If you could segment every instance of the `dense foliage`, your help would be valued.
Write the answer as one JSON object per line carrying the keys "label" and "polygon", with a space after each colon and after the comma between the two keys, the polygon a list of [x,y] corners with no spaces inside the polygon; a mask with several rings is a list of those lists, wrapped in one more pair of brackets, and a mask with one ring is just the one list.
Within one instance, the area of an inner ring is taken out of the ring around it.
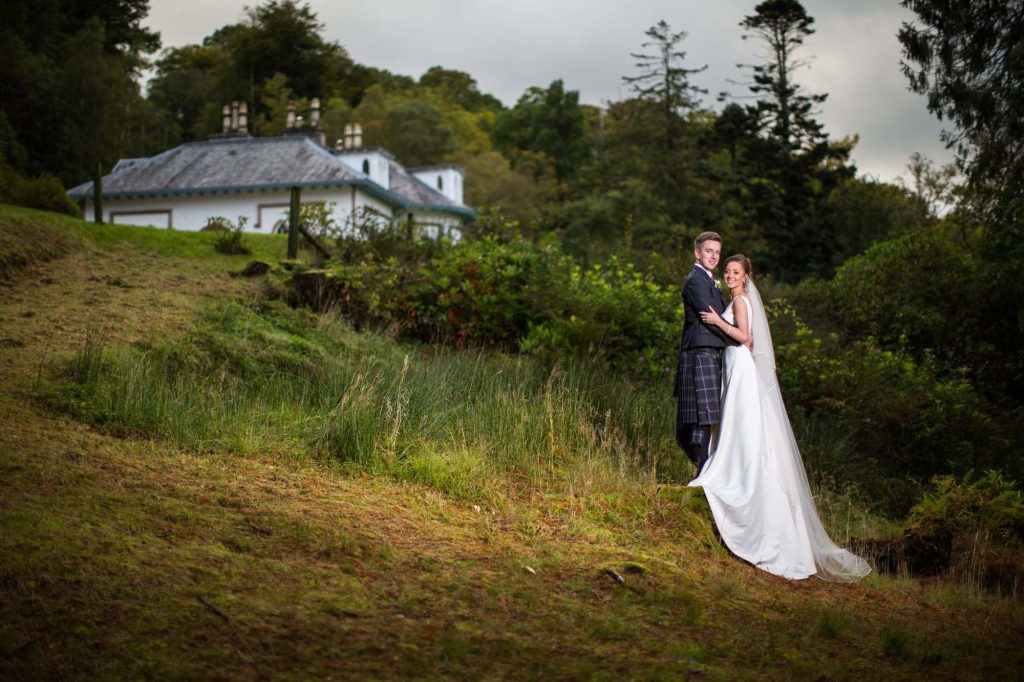
{"label": "dense foliage", "polygon": [[8,166],[0,156],[0,203],[4,203],[56,212],[76,216],[81,215],[78,206],[71,200],[58,178],[46,175],[35,178],[26,178]]}
{"label": "dense foliage", "polygon": [[302,302],[336,309],[359,327],[385,328],[420,341],[528,352],[554,362],[574,357],[599,361],[643,375],[658,375],[671,365],[682,314],[678,297],[627,263],[616,261],[583,268],[552,241],[536,244],[514,233],[508,236],[489,236],[456,244],[427,242],[420,248],[392,248],[402,240],[378,234],[370,244],[381,244],[392,252],[379,255],[367,250],[366,240],[342,248],[356,259],[295,275],[295,292]]}
{"label": "dense foliage", "polygon": [[[883,243],[846,266],[834,282],[817,284],[831,314],[845,317],[836,334],[820,334],[807,327],[790,303],[772,298],[769,310],[778,361],[779,378],[808,466],[818,479],[858,487],[866,499],[893,513],[904,513],[925,482],[937,472],[960,476],[990,468],[1024,475],[1024,463],[1014,448],[1016,427],[1007,427],[998,407],[978,393],[972,373],[957,368],[952,329],[948,347],[932,351],[927,334],[908,339],[904,330],[931,323],[941,327],[949,300],[938,296],[933,307],[919,308],[911,290],[901,299],[904,268],[895,266],[908,239]],[[536,243],[517,234],[514,224],[498,223],[493,234],[455,244],[427,240],[411,242],[379,233],[367,239],[342,238],[338,245],[340,262],[320,268],[298,269],[292,273],[292,296],[299,302],[339,312],[359,327],[386,330],[407,338],[462,347],[484,347],[531,355],[551,364],[587,362],[661,387],[667,397],[681,326],[682,305],[677,291],[617,257],[585,267],[552,240]],[[937,239],[927,257],[946,273],[970,277],[970,261]],[[885,317],[873,319],[877,301],[892,298]],[[871,276],[877,269],[898,281]],[[844,291],[864,291],[864,296],[843,296]]]}

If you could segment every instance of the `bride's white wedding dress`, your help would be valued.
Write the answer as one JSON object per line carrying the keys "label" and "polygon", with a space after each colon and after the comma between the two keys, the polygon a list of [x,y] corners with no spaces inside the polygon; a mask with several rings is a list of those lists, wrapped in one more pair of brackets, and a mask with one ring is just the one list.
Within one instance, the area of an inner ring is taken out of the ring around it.
{"label": "bride's white wedding dress", "polygon": [[[726,347],[723,357],[722,418],[709,460],[698,477],[688,485],[703,487],[722,539],[733,553],[765,571],[791,579],[803,579],[815,574],[824,580],[854,582],[872,570],[864,559],[835,545],[825,532],[815,508],[808,481],[777,382],[771,337],[760,296],[752,281],[748,280],[746,300],[755,351],[743,346]],[[735,306],[731,302],[723,317],[732,324]]]}

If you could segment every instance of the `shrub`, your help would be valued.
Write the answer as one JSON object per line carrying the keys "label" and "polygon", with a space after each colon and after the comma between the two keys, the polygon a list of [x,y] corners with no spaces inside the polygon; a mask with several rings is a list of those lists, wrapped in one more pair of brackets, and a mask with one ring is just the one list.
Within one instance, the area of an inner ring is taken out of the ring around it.
{"label": "shrub", "polygon": [[494,235],[455,244],[441,243],[432,256],[418,263],[412,260],[403,263],[395,255],[385,261],[332,266],[324,270],[296,272],[292,280],[298,300],[321,307],[335,306],[358,327],[378,325],[417,340],[527,352],[554,362],[574,357],[603,361],[612,366],[642,374],[658,374],[674,366],[674,354],[681,321],[681,309],[677,295],[660,286],[630,265],[615,260],[584,270],[551,241],[535,244],[522,238]]}
{"label": "shrub", "polygon": [[927,354],[919,361],[905,350],[885,350],[870,338],[846,344],[836,335],[820,337],[805,326],[792,308],[777,303],[768,308],[775,341],[778,377],[797,433],[823,428],[843,446],[805,454],[822,458],[814,464],[870,488],[873,497],[893,511],[905,512],[914,480],[923,481],[938,473],[965,473],[972,469],[1007,465],[1008,443],[1002,441],[977,393],[961,374],[949,374]]}
{"label": "shrub", "polygon": [[877,244],[863,254],[851,259],[839,268],[830,286],[831,299],[835,315],[845,331],[855,338],[874,337],[887,346],[902,344],[914,352],[932,349],[956,366],[978,351],[978,317],[992,314],[985,307],[983,286],[979,292],[977,280],[979,269],[977,260],[946,227],[939,226]]}
{"label": "shrub", "polygon": [[922,536],[945,538],[947,542],[956,537],[967,537],[983,533],[1003,544],[1024,548],[1024,494],[1013,482],[997,471],[989,470],[977,479],[967,476],[961,480],[949,475],[933,477],[930,487],[910,511],[907,521],[907,531]]}
{"label": "shrub", "polygon": [[7,166],[0,159],[0,203],[7,203],[25,207],[57,212],[81,218],[81,212],[77,204],[70,198],[57,177],[46,175],[34,178],[26,178]]}
{"label": "shrub", "polygon": [[985,586],[1012,594],[1019,592],[1020,581],[1024,576],[1024,495],[1016,485],[998,472],[990,470],[978,478],[968,475],[959,480],[949,475],[934,477],[929,488],[909,512],[902,542],[914,551],[916,561],[936,573],[944,573],[954,581],[976,586]]}
{"label": "shrub", "polygon": [[246,216],[240,216],[236,225],[224,217],[217,216],[208,218],[207,223],[201,231],[211,231],[219,233],[214,242],[214,248],[217,252],[227,255],[248,255],[252,252],[242,243],[242,235],[244,227],[248,219]]}
{"label": "shrub", "polygon": [[573,264],[565,285],[560,314],[532,327],[521,343],[522,350],[533,354],[555,358],[571,354],[604,360],[613,367],[644,375],[657,375],[674,369],[678,335],[682,325],[682,304],[677,294],[661,287],[631,265],[612,258],[606,266],[597,265],[585,270]]}

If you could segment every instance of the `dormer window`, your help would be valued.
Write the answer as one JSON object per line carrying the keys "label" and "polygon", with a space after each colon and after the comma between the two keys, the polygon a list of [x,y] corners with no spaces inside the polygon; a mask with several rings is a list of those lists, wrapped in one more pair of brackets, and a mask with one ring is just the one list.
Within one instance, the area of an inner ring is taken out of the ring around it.
{"label": "dormer window", "polygon": [[439,175],[437,178],[437,189],[439,190],[443,190],[443,177]]}
{"label": "dormer window", "polygon": [[370,164],[368,159],[364,159],[362,163],[362,171],[365,175],[369,175],[370,173]]}

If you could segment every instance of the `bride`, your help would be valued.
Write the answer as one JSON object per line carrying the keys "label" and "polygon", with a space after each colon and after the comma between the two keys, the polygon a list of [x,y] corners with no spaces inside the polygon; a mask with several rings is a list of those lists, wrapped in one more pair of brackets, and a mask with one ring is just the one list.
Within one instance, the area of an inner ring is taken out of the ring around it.
{"label": "bride", "polygon": [[816,512],[809,484],[777,383],[772,342],[761,298],[751,277],[751,262],[743,255],[733,255],[725,261],[724,278],[732,293],[732,301],[722,317],[713,311],[700,313],[704,322],[718,327],[740,345],[727,347],[723,356],[722,419],[709,461],[689,485],[703,488],[723,541],[735,555],[768,572],[792,579],[803,579],[813,575],[829,581],[853,582],[867,575],[871,569],[865,560],[835,545],[827,535]]}

